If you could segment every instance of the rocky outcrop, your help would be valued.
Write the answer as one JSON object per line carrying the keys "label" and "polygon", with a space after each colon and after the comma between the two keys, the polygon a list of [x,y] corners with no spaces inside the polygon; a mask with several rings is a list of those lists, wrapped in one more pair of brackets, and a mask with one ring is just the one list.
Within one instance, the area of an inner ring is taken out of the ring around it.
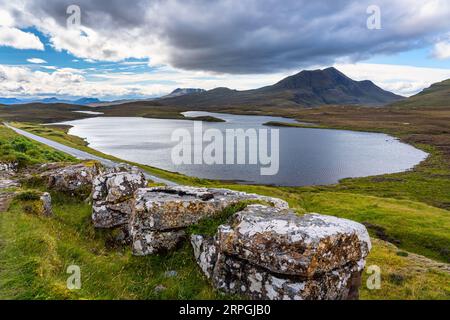
{"label": "rocky outcrop", "polygon": [[18,168],[18,163],[14,163],[8,162],[10,163],[0,163],[0,172],[14,173],[17,172]]}
{"label": "rocky outcrop", "polygon": [[93,182],[93,191],[92,195],[93,201],[93,206],[92,219],[95,227],[100,228],[114,228],[128,224],[134,204],[134,194],[137,189],[145,187],[147,183],[145,176],[138,168],[125,165],[121,165],[114,168],[110,169],[96,177]]}
{"label": "rocky outcrop", "polygon": [[138,255],[146,255],[166,251],[174,248],[185,236],[184,229],[206,218],[215,216],[231,205],[244,201],[260,201],[281,209],[289,207],[285,201],[279,199],[224,189],[200,188],[179,186],[177,187],[163,187],[145,188],[137,190],[135,196],[135,201],[130,221],[130,230],[133,246],[133,254]]}
{"label": "rocky outcrop", "polygon": [[91,192],[93,180],[100,172],[100,165],[96,162],[86,162],[78,164],[65,166],[47,164],[41,167],[40,170],[44,170],[44,172],[40,174],[41,178],[46,179],[47,187],[58,191],[71,193],[72,194],[79,193],[84,194],[88,194]]}
{"label": "rocky outcrop", "polygon": [[44,216],[49,217],[53,217],[52,202],[51,196],[47,191],[40,196],[40,201],[42,206],[42,210],[41,214]]}
{"label": "rocky outcrop", "polygon": [[20,187],[20,183],[18,181],[14,180],[5,179],[1,179],[0,182],[0,190],[5,189]]}
{"label": "rocky outcrop", "polygon": [[228,224],[220,226],[214,239],[193,234],[191,241],[198,264],[204,273],[212,282],[215,287],[231,294],[243,295],[253,299],[357,299],[361,273],[371,246],[369,236],[365,227],[358,223],[344,219],[316,214],[308,214],[300,216],[289,210],[259,205],[250,205],[244,210],[235,214]]}

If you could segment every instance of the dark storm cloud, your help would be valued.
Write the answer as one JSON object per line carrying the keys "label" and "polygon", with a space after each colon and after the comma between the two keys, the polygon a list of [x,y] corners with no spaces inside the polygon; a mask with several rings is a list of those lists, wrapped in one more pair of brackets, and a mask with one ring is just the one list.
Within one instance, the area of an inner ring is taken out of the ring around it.
{"label": "dark storm cloud", "polygon": [[[72,3],[81,6],[83,24],[113,39],[118,31],[132,33],[136,42],[143,41],[149,35],[156,37],[165,47],[166,61],[173,66],[184,69],[233,73],[264,73],[319,64],[329,64],[343,58],[354,61],[366,58],[378,53],[393,53],[423,46],[432,42],[450,30],[449,5],[447,1],[362,1],[252,0],[231,0],[150,1],[146,0],[130,1],[113,0],[103,1],[87,1],[44,0],[28,2],[28,12],[42,17],[51,16],[62,26],[66,23],[66,7]],[[366,26],[367,15],[366,10],[370,4],[378,4],[381,9],[382,30],[369,30]],[[112,52],[105,52],[105,59]]]}

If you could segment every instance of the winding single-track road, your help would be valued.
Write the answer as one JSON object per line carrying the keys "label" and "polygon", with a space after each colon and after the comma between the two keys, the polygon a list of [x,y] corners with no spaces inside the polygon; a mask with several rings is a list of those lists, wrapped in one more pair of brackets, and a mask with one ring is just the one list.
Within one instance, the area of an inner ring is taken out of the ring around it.
{"label": "winding single-track road", "polygon": [[[13,130],[17,133],[23,136],[41,143],[60,151],[61,151],[81,160],[94,160],[98,161],[107,167],[113,167],[118,165],[120,163],[101,157],[79,150],[40,136],[31,133],[14,127],[8,124],[9,123],[4,123],[5,126]],[[163,183],[169,186],[174,186],[179,185],[172,181],[155,176],[144,171],[146,178],[153,181],[157,183]]]}

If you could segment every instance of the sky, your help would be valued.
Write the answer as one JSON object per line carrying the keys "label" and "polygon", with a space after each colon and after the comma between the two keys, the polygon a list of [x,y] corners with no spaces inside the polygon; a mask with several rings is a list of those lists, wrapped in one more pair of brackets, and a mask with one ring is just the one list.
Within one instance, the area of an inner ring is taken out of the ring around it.
{"label": "sky", "polygon": [[0,0],[0,97],[32,98],[55,97],[70,99],[82,97],[93,97],[104,100],[147,98],[164,95],[179,87],[211,89],[217,87],[227,87],[239,90],[252,89],[275,83],[285,77],[307,69],[318,69],[333,66],[355,80],[369,79],[382,88],[406,96],[415,94],[434,83],[450,78],[450,0],[351,0],[319,1],[297,0],[142,0],[129,1],[115,0]]}

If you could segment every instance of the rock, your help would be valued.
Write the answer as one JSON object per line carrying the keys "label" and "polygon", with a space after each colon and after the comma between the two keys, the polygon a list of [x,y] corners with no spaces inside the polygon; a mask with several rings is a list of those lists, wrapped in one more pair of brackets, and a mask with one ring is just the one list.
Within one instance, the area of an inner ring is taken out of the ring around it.
{"label": "rock", "polygon": [[14,180],[5,179],[1,179],[0,182],[0,190],[5,189],[20,187],[20,183],[18,181]]}
{"label": "rock", "polygon": [[12,174],[17,172],[18,168],[18,163],[14,162],[12,163],[0,163],[0,171],[3,172],[11,173]]}
{"label": "rock", "polygon": [[131,228],[132,248],[133,254],[139,256],[149,255],[153,254],[162,253],[175,249],[182,240],[185,239],[186,235],[184,230],[165,231],[161,232],[157,231],[141,231],[135,228]]}
{"label": "rock", "polygon": [[[279,199],[223,189],[213,189],[180,186],[176,187],[158,187],[138,189],[135,194],[135,201],[130,221],[130,231],[133,243],[133,252],[138,255],[149,254],[167,250],[166,244],[173,248],[175,239],[182,240],[184,235],[180,230],[197,223],[201,220],[221,213],[225,208],[246,200],[261,201],[272,204],[277,208],[287,208],[288,204],[284,201]],[[161,241],[153,242],[147,239],[159,238]],[[161,236],[157,237],[155,233],[161,233]]]}
{"label": "rock", "polygon": [[171,271],[166,271],[165,273],[165,277],[168,278],[172,278],[177,276],[178,275],[177,271],[173,270],[169,270]]}
{"label": "rock", "polygon": [[62,192],[67,192],[72,194],[76,193],[85,194],[90,194],[94,177],[98,175],[100,170],[100,165],[95,162],[85,162],[83,163],[60,167],[48,164],[40,168],[43,170],[50,169],[42,173],[41,172],[41,177],[47,180],[47,187]]}
{"label": "rock", "polygon": [[167,289],[164,285],[158,285],[154,288],[154,292],[158,294],[159,293],[161,293]]}
{"label": "rock", "polygon": [[250,205],[244,210],[235,214],[227,225],[220,226],[214,239],[195,234],[191,238],[195,257],[204,274],[210,279],[215,287],[229,293],[244,295],[253,299],[357,299],[361,273],[371,246],[369,235],[363,225],[349,220],[316,214],[297,215],[289,210],[259,205]]}
{"label": "rock", "polygon": [[229,206],[245,200],[264,201],[272,204],[278,208],[287,208],[288,206],[285,201],[278,199],[224,189],[212,189],[188,187],[163,187],[143,188],[136,191],[135,198],[135,203],[132,221],[132,225],[138,226],[142,226],[150,230],[157,231],[169,230],[187,227],[196,223],[202,219],[213,216],[221,212]]}
{"label": "rock", "polygon": [[16,163],[0,163],[0,179],[6,179],[4,180],[10,179],[17,174],[18,166],[18,164]]}
{"label": "rock", "polygon": [[195,258],[198,264],[203,272],[210,280],[213,276],[214,269],[218,256],[218,246],[216,245],[216,241],[212,238],[206,238],[201,235],[191,235],[191,242],[193,249]]}
{"label": "rock", "polygon": [[349,220],[316,214],[308,214],[300,216],[290,210],[281,210],[259,205],[251,205],[244,210],[234,215],[229,225],[220,226],[218,230],[218,240],[220,247],[220,251],[252,262],[273,272],[278,273],[305,276],[310,277],[339,268],[349,263],[356,263],[368,255],[370,248],[370,240],[366,228],[361,224]]}
{"label": "rock", "polygon": [[124,165],[120,165],[101,174],[96,177],[93,182],[93,208],[92,219],[95,227],[100,228],[111,228],[128,224],[133,207],[134,199],[134,192],[139,188],[145,187],[147,183],[145,176],[138,168]]}
{"label": "rock", "polygon": [[49,217],[53,216],[52,206],[52,202],[51,195],[47,192],[46,192],[41,195],[40,200],[42,203],[42,215]]}
{"label": "rock", "polygon": [[243,295],[252,299],[263,300],[344,300],[357,298],[361,279],[361,271],[357,265],[350,265],[324,274],[319,277],[308,278],[296,277],[288,277],[285,275],[272,273],[247,261],[234,258],[228,255],[220,254],[216,263],[213,283],[216,288],[231,294]]}

